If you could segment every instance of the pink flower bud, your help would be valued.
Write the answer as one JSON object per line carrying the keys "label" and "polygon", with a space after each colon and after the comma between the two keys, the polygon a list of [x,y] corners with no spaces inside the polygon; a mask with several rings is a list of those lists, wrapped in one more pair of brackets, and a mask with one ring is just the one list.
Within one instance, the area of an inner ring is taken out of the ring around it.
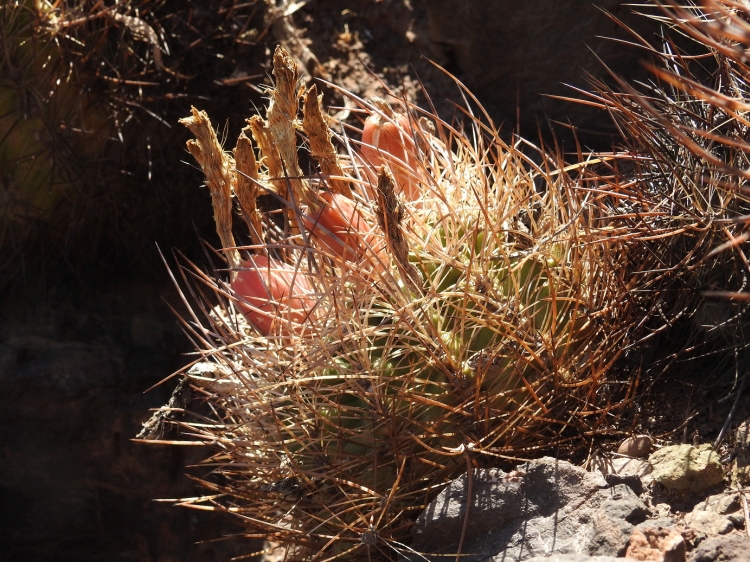
{"label": "pink flower bud", "polygon": [[263,335],[273,334],[280,326],[284,330],[290,328],[292,332],[298,333],[316,302],[314,289],[309,280],[300,269],[280,261],[260,255],[254,255],[242,263],[242,267],[235,278],[230,284],[238,300],[238,307],[245,318]]}
{"label": "pink flower bud", "polygon": [[416,201],[421,195],[418,178],[422,175],[416,159],[417,152],[415,144],[409,132],[410,127],[408,118],[404,115],[396,115],[393,121],[387,120],[379,114],[373,114],[367,118],[363,127],[361,152],[364,159],[375,170],[384,164],[388,165],[393,175],[399,190],[408,201]]}

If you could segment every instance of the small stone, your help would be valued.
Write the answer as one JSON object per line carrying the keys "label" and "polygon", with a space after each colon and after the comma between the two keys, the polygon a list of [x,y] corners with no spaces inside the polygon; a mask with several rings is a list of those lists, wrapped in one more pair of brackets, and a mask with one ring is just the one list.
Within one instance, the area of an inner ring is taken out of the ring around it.
{"label": "small stone", "polygon": [[735,447],[738,448],[750,450],[750,420],[746,420],[739,424],[735,433]]}
{"label": "small stone", "polygon": [[673,528],[655,527],[642,527],[634,530],[629,540],[625,556],[631,559],[642,561],[665,562],[685,562],[686,549],[684,540],[679,532]]}
{"label": "small stone", "polygon": [[731,469],[732,473],[732,485],[735,487],[744,487],[750,484],[750,420],[746,420],[739,425],[735,433],[735,457],[733,461]]}
{"label": "small stone", "polygon": [[634,476],[639,478],[643,486],[648,486],[653,482],[652,471],[652,467],[647,460],[634,458],[620,457],[622,458],[614,458],[608,461],[603,471],[605,475],[605,479],[610,475],[615,475],[623,477],[627,477]]}
{"label": "small stone", "polygon": [[578,554],[551,554],[547,556],[535,556],[525,561],[526,562],[628,562],[622,558],[619,558],[615,556],[590,556],[587,554],[580,553]]}
{"label": "small stone", "polygon": [[741,505],[739,494],[735,493],[730,494],[722,493],[710,496],[703,501],[695,505],[693,511],[711,511],[722,515],[726,515],[734,513],[740,510]]}
{"label": "small stone", "polygon": [[525,562],[628,562],[622,558],[619,558],[615,556],[590,556],[587,554],[580,553],[578,554],[552,554],[545,556],[535,556],[526,560]]}
{"label": "small stone", "polygon": [[747,562],[750,549],[750,539],[742,535],[737,534],[724,537],[712,537],[700,543],[693,551],[688,562]]}
{"label": "small stone", "polygon": [[693,511],[686,516],[685,521],[688,526],[698,531],[704,532],[708,535],[721,535],[729,533],[733,528],[733,524],[727,517],[711,511]]}
{"label": "small stone", "polygon": [[672,512],[671,507],[668,503],[662,503],[657,503],[652,506],[652,510],[656,518],[669,518]]}
{"label": "small stone", "polygon": [[647,457],[650,452],[653,443],[651,437],[646,435],[630,436],[621,443],[617,451],[620,454],[635,458]]}
{"label": "small stone", "polygon": [[724,478],[723,470],[719,456],[709,444],[694,446],[683,444],[663,448],[650,455],[649,461],[653,468],[652,477],[658,482],[668,488],[679,490],[690,490],[699,492],[722,482]]}
{"label": "small stone", "polygon": [[639,528],[656,527],[674,527],[677,523],[676,519],[671,517],[653,517],[636,526]]}
{"label": "small stone", "polygon": [[735,512],[727,515],[726,516],[736,529],[743,529],[745,524],[745,520],[743,514],[739,512]]}

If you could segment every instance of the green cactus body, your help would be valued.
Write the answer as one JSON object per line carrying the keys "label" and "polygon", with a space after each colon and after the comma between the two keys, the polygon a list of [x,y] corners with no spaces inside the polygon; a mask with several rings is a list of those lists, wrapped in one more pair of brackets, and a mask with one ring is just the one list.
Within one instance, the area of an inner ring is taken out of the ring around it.
{"label": "green cactus body", "polygon": [[61,57],[60,46],[54,42],[54,22],[49,29],[39,22],[55,16],[44,9],[21,5],[0,8],[0,19],[4,37],[5,78],[0,84],[0,137],[2,144],[0,155],[0,186],[13,197],[15,204],[1,220],[11,228],[17,223],[24,225],[31,219],[49,220],[58,204],[73,197],[81,162],[92,161],[100,157],[113,125],[111,109],[98,103],[95,97],[77,85],[82,79]]}

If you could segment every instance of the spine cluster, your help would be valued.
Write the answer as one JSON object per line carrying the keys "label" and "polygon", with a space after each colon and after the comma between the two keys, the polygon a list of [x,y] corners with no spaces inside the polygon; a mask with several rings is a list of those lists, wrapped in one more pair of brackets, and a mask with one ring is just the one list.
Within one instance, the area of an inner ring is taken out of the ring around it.
{"label": "spine cluster", "polygon": [[[223,483],[205,482],[217,494],[194,503],[236,512],[260,535],[297,546],[296,557],[394,557],[408,552],[409,525],[444,484],[469,467],[528,457],[551,445],[573,450],[586,444],[582,435],[608,423],[632,383],[616,384],[610,378],[610,367],[632,339],[630,327],[640,308],[627,296],[637,282],[626,273],[632,259],[623,222],[612,218],[613,197],[597,194],[597,186],[610,185],[592,171],[601,161],[569,167],[539,151],[543,163],[535,165],[520,146],[504,145],[496,131],[478,119],[469,121],[469,129],[459,128],[403,102],[359,102],[365,119],[360,143],[330,129],[315,88],[301,93],[294,64],[281,48],[274,54],[275,85],[265,119],[252,116],[232,155],[222,149],[206,115],[196,110],[182,122],[196,135],[187,146],[205,172],[229,274],[213,278],[200,275],[216,296],[201,303],[205,316],[191,328],[202,352],[202,367],[187,374],[210,404],[215,417],[185,424],[195,436],[220,448],[215,460]],[[231,221],[233,204],[245,220],[252,245],[237,246]],[[303,176],[300,155],[307,153],[318,163],[319,171]],[[275,203],[277,211],[259,212],[258,196]]]}

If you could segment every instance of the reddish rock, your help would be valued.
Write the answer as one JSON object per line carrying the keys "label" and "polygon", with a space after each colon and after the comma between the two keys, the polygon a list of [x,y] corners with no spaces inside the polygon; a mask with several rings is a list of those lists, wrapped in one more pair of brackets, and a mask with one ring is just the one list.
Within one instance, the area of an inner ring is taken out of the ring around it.
{"label": "reddish rock", "polygon": [[646,527],[635,529],[630,537],[625,556],[634,560],[660,562],[685,562],[686,552],[685,542],[680,533],[676,529],[661,527]]}

